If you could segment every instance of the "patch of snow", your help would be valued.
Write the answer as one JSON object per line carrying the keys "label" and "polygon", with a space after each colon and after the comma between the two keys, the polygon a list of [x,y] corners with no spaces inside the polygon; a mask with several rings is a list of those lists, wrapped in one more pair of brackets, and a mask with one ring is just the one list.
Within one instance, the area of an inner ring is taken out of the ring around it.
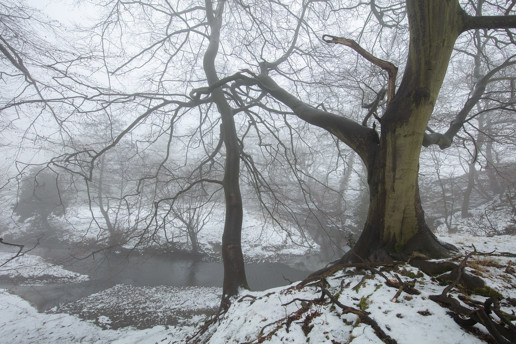
{"label": "patch of snow", "polygon": [[[343,315],[341,309],[326,299],[326,303],[310,302],[321,298],[321,289],[316,286],[308,286],[298,287],[294,284],[288,287],[278,288],[262,292],[251,292],[235,299],[233,305],[212,333],[209,343],[238,343],[263,340],[268,343],[333,343],[338,342],[355,343],[383,343],[371,326],[357,320],[357,316],[350,313]],[[379,274],[373,275],[349,268],[326,278],[328,284],[327,289],[344,305],[367,311],[370,317],[376,321],[384,332],[401,344],[424,343],[483,343],[482,340],[465,331],[447,314],[447,310],[429,299],[430,295],[440,294],[445,287],[440,285],[429,276],[420,273],[416,279],[416,289],[422,292],[418,295],[401,294],[396,300],[392,300],[398,289],[386,286],[385,281]],[[488,285],[502,293],[507,297],[515,297],[516,278],[497,284],[491,283],[493,279],[497,279],[500,272],[492,275],[487,274],[483,275]],[[418,273],[417,269],[404,264],[396,274],[406,281],[413,279],[413,275]],[[516,310],[505,304],[506,312],[510,313]],[[396,279],[392,272],[385,272],[388,278]]]}
{"label": "patch of snow", "polygon": [[[17,281],[31,280],[31,284],[38,283],[43,283],[56,282],[57,279],[61,282],[82,282],[88,280],[89,276],[70,271],[65,269],[60,266],[48,263],[42,258],[38,256],[29,254],[25,254],[15,258],[0,268],[0,277],[5,277]],[[0,264],[7,261],[15,255],[12,253],[0,252]]]}
{"label": "patch of snow", "polygon": [[59,306],[51,310],[53,312],[75,314],[84,319],[93,321],[103,328],[116,328],[132,326],[142,329],[152,327],[156,325],[170,325],[181,324],[182,326],[195,324],[199,321],[198,316],[214,312],[219,305],[222,292],[221,288],[213,287],[177,287],[169,286],[143,287],[120,284],[70,303]]}
{"label": "patch of snow", "polygon": [[[453,214],[447,221],[454,232],[468,236],[491,236],[509,234],[516,234],[516,214],[509,204],[504,198],[504,196],[499,196],[492,200],[479,206],[469,210],[470,217],[462,218],[460,211]],[[437,233],[445,235],[449,232],[443,218],[436,230]]]}
{"label": "patch of snow", "polygon": [[510,252],[514,253],[516,249],[516,235],[502,235],[489,237],[481,236],[475,236],[460,234],[439,234],[438,237],[441,241],[447,242],[452,244],[459,248],[463,252],[468,252],[473,251],[474,246],[479,252],[488,253],[495,253]]}
{"label": "patch of snow", "polygon": [[192,331],[192,327],[170,327],[158,326],[143,330],[136,330],[132,328],[127,328],[116,330],[103,330],[99,327],[89,322],[83,321],[75,316],[64,314],[53,314],[39,313],[26,301],[17,296],[11,294],[0,288],[0,338],[6,343],[29,344],[45,344],[52,343],[59,344],[82,343],[93,343],[102,344],[106,343],[133,344],[140,343],[144,344],[165,343],[184,343],[183,339]]}

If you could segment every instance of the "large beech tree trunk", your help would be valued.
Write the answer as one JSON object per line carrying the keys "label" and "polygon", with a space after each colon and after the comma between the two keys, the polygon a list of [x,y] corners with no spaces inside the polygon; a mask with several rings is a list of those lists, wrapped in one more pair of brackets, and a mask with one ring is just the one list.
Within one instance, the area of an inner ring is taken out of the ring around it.
{"label": "large beech tree trunk", "polygon": [[394,259],[406,259],[411,253],[418,252],[433,257],[440,257],[447,256],[452,246],[443,244],[435,237],[426,224],[419,194],[418,179],[418,164],[411,164],[411,158],[392,153],[387,147],[385,152],[380,151],[374,165],[369,169],[369,187],[370,199],[367,219],[360,237],[354,247],[342,258],[341,262],[369,260],[374,261],[390,261]]}
{"label": "large beech tree trunk", "polygon": [[425,131],[441,87],[456,39],[464,27],[464,15],[457,1],[443,0],[433,1],[407,1],[407,10],[410,27],[410,44],[408,62],[400,87],[381,121],[380,143],[376,154],[370,156],[370,160],[367,164],[370,193],[370,207],[364,230],[352,251],[344,259],[353,260],[353,254],[365,259],[383,260],[389,257],[411,253],[415,251],[435,257],[444,256],[450,246],[444,247],[430,231],[425,222],[419,194],[418,179],[419,159]]}

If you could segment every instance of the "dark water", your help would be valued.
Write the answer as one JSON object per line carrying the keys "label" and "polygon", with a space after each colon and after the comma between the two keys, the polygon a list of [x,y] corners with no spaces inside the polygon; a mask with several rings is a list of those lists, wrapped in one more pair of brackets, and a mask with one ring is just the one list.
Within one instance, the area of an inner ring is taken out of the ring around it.
{"label": "dark water", "polygon": [[[53,284],[40,286],[14,285],[6,283],[0,283],[0,287],[7,288],[29,301],[41,311],[46,310],[54,306],[73,301],[122,283],[138,286],[158,286],[162,285],[179,286],[212,286],[221,287],[223,279],[223,268],[222,263],[201,261],[192,257],[185,257],[154,255],[131,255],[110,253],[108,254],[97,254],[96,256],[81,260],[74,260],[68,259],[60,263],[67,269],[89,275],[90,281],[80,283],[60,284]],[[252,263],[246,265],[246,269],[249,286],[254,290],[262,290],[274,287],[286,285],[306,277],[310,272],[294,269],[285,264],[275,263]]]}

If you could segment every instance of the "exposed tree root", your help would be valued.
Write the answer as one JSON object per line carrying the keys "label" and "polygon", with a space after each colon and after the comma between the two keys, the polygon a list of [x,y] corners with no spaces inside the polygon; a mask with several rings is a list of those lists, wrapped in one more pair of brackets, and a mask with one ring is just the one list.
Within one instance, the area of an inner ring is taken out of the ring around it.
{"label": "exposed tree root", "polygon": [[342,311],[342,314],[346,314],[351,313],[356,315],[359,317],[360,321],[371,326],[376,334],[380,339],[386,343],[394,344],[398,342],[385,333],[374,319],[370,318],[367,312],[359,310],[355,308],[344,305],[337,300],[327,289],[321,286],[321,289],[324,295],[328,296],[332,302],[334,304],[340,307]]}
{"label": "exposed tree root", "polygon": [[220,312],[220,308],[219,307],[219,311],[213,315],[207,318],[206,319],[203,324],[199,328],[192,336],[186,338],[186,342],[189,344],[194,344],[203,343],[205,338],[203,338],[216,323],[220,322],[220,321],[225,313],[226,312]]}
{"label": "exposed tree root", "polygon": [[341,308],[341,314],[353,314],[357,316],[359,321],[372,327],[377,336],[386,343],[393,344],[398,343],[386,333],[375,320],[369,317],[369,313],[353,307],[342,304],[326,287],[326,281],[323,279],[317,283],[316,287],[321,289],[321,297],[314,299],[295,299],[283,305],[285,306],[296,301],[301,301],[301,307],[296,311],[282,318],[263,326],[258,335],[257,339],[245,344],[262,343],[272,338],[280,329],[285,328],[288,333],[291,325],[295,320],[299,322],[304,333],[307,337],[313,327],[311,321],[321,314],[315,310],[311,310],[313,305],[326,305],[331,304]]}
{"label": "exposed tree root", "polygon": [[[429,275],[437,276],[436,278],[442,282],[449,282],[440,295],[431,295],[430,299],[444,306],[450,310],[450,316],[462,327],[467,331],[473,333],[482,339],[495,343],[516,343],[516,327],[511,321],[512,317],[501,312],[498,299],[490,297],[484,303],[471,308],[462,305],[459,301],[449,295],[450,290],[459,285],[469,291],[473,291],[485,286],[485,282],[480,278],[465,272],[466,263],[472,255],[491,255],[487,253],[480,253],[475,250],[466,255],[459,264],[451,261],[431,261],[423,259],[408,260],[410,264]],[[363,262],[359,263],[347,264],[338,263],[314,273],[297,285],[301,287],[318,280],[320,281],[326,277],[344,268],[353,267],[360,269],[367,269],[373,274],[381,275],[385,280],[386,285],[398,289],[392,300],[396,302],[403,291],[412,294],[420,294],[415,287],[414,281],[405,282],[395,273],[396,279],[389,278],[377,267],[394,267],[397,263],[381,263]],[[336,305],[348,312],[358,315],[348,307],[341,304],[322,286],[323,295],[327,295]],[[478,323],[486,328],[490,335],[488,336],[472,326]],[[380,338],[385,341],[382,333],[377,331],[375,327],[370,324]],[[361,316],[361,321],[368,324],[368,318]],[[493,318],[494,313],[499,320]]]}
{"label": "exposed tree root", "polygon": [[[446,307],[451,311],[451,315],[455,322],[468,331],[470,331],[470,327],[480,323],[486,328],[494,340],[495,343],[504,344],[516,343],[516,328],[505,316],[500,310],[498,300],[491,297],[487,299],[482,306],[471,309],[461,305],[459,301],[448,295],[451,289],[461,282],[467,281],[464,277],[464,270],[467,260],[477,251],[475,250],[467,254],[456,269],[456,275],[455,280],[444,289],[440,295],[431,295],[430,299]],[[492,304],[496,310],[495,313],[501,322],[499,322],[492,317]],[[477,334],[476,330],[471,332]]]}
{"label": "exposed tree root", "polygon": [[436,278],[442,282],[453,282],[450,289],[458,284],[460,284],[471,291],[485,286],[485,282],[480,278],[473,275],[467,274],[464,270],[466,262],[472,254],[477,253],[474,251],[469,253],[460,264],[448,261],[440,261],[416,260],[411,260],[410,263],[413,266],[418,268],[429,276],[436,276]]}
{"label": "exposed tree root", "polygon": [[319,270],[311,274],[306,278],[298,284],[298,287],[303,287],[311,282],[318,281],[331,275],[338,271],[348,268],[353,267],[361,269],[373,267],[392,267],[397,264],[391,262],[387,263],[364,262],[360,263],[341,263],[337,262],[329,266]]}
{"label": "exposed tree root", "polygon": [[516,330],[513,325],[505,316],[502,312],[495,313],[501,322],[493,318],[493,313],[491,309],[491,304],[499,302],[493,298],[489,298],[485,301],[484,305],[475,309],[468,308],[461,305],[458,300],[450,296],[439,295],[430,295],[430,299],[444,306],[450,310],[450,315],[455,321],[459,325],[467,331],[475,334],[483,338],[484,336],[471,328],[478,323],[482,324],[487,330],[492,337],[492,342],[502,344],[516,343]]}
{"label": "exposed tree root", "polygon": [[[372,276],[381,276],[385,281],[386,286],[397,289],[391,301],[398,302],[403,292],[413,295],[421,294],[416,287],[416,278],[424,275],[420,272],[416,275],[411,271],[401,268],[397,262],[382,263],[362,261],[358,263],[337,263],[312,274],[291,289],[299,289],[307,287],[315,288],[321,292],[320,297],[314,298],[294,298],[282,306],[286,306],[298,301],[300,307],[283,317],[267,324],[261,328],[256,338],[247,344],[268,342],[281,330],[289,331],[294,323],[301,327],[302,331],[307,337],[314,327],[313,320],[321,315],[320,306],[331,307],[342,315],[352,314],[357,317],[357,324],[362,323],[370,326],[378,337],[385,343],[397,343],[383,329],[365,310],[346,305],[339,300],[339,296],[343,289],[352,287],[350,281],[345,285],[345,277],[350,274],[364,274],[364,278],[353,288],[358,290],[365,281]],[[481,278],[467,273],[465,269],[469,258],[474,255],[489,255],[484,253],[480,253],[475,250],[465,255],[459,263],[454,259],[442,261],[429,261],[420,256],[415,257],[409,260],[409,264],[447,284],[439,295],[430,295],[429,298],[449,310],[448,314],[466,331],[489,343],[516,343],[516,327],[514,323],[516,316],[505,313],[501,310],[498,298],[489,296],[483,303],[469,298],[468,293],[480,287],[484,287],[485,283]],[[351,268],[342,278],[341,285],[341,291],[332,295],[326,277],[341,278],[333,275],[339,271]],[[241,296],[236,302],[247,300],[251,304],[259,299],[269,297],[272,293],[257,297],[250,294]],[[203,331],[206,332],[209,326],[214,326],[220,317],[220,314],[205,325]],[[466,295],[459,294],[458,299],[449,294],[455,287]],[[419,311],[420,315],[429,315],[427,311]],[[503,270],[503,264],[496,267]],[[513,299],[505,300],[510,304]],[[408,280],[402,276],[409,276]],[[483,325],[479,327],[474,325]]]}

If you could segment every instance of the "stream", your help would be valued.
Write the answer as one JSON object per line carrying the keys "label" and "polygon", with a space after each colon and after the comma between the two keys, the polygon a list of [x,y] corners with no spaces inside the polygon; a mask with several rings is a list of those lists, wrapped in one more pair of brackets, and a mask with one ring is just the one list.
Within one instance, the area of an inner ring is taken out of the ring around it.
{"label": "stream", "polygon": [[[57,305],[75,301],[118,284],[124,284],[136,286],[171,286],[180,287],[185,286],[221,287],[223,279],[223,266],[221,262],[206,262],[194,257],[184,256],[171,256],[148,254],[98,253],[91,257],[80,260],[64,259],[66,252],[60,252],[53,249],[51,254],[43,252],[36,252],[48,260],[61,265],[66,269],[90,276],[90,280],[85,282],[36,285],[17,285],[4,280],[0,282],[0,287],[8,289],[27,300],[41,311],[45,311]],[[285,264],[264,262],[246,264],[246,272],[249,285],[254,290],[263,290],[274,287],[286,285],[306,277],[310,272],[292,268]]]}

